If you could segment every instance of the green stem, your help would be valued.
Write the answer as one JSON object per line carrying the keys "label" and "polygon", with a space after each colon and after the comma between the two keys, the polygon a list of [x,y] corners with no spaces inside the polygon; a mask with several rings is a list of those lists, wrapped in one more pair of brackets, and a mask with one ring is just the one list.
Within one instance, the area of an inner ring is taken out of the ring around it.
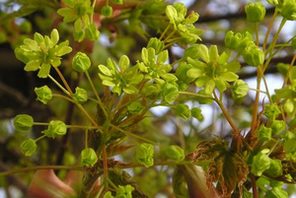
{"label": "green stem", "polygon": [[57,67],[54,67],[54,68],[58,74],[64,85],[69,93],[72,95],[73,93],[70,87],[62,73]]}
{"label": "green stem", "polygon": [[59,97],[69,101],[70,102],[74,103],[80,110],[81,112],[85,114],[85,115],[94,126],[98,128],[99,127],[97,123],[94,120],[83,107],[82,105],[71,99],[65,96],[58,94],[53,94],[53,96]]}
{"label": "green stem", "polygon": [[69,92],[57,81],[49,74],[50,75],[48,75],[51,80],[62,90],[65,94],[71,96],[70,92]]}
{"label": "green stem", "polygon": [[34,140],[36,142],[37,142],[46,137],[46,135],[43,135],[39,137]]}
{"label": "green stem", "polygon": [[193,96],[198,97],[202,97],[203,98],[215,100],[215,98],[205,95],[196,93],[189,92],[183,91],[179,91],[179,94]]}
{"label": "green stem", "polygon": [[233,136],[237,137],[238,136],[240,135],[239,130],[236,126],[234,122],[228,112],[221,100],[218,98],[214,90],[213,94],[215,99],[215,101],[218,105],[222,111],[223,114],[225,118],[226,119],[233,130]]}
{"label": "green stem", "polygon": [[111,127],[125,134],[125,135],[133,137],[137,139],[142,140],[146,142],[151,144],[155,144],[156,143],[152,141],[145,138],[132,133],[120,128],[121,127],[118,127],[112,124],[110,124]]}
{"label": "green stem", "polygon": [[75,166],[57,165],[45,165],[43,166],[36,166],[23,168],[19,168],[14,170],[11,170],[3,172],[0,173],[0,176],[6,176],[16,174],[31,172],[38,170],[45,170],[49,169],[60,170],[81,170],[85,169],[81,166]]}
{"label": "green stem", "polygon": [[85,74],[89,82],[94,93],[98,103],[103,112],[106,119],[108,120],[108,115],[105,107],[99,96],[99,95],[92,81],[88,72],[87,70],[85,73]]}
{"label": "green stem", "polygon": [[265,35],[265,38],[263,44],[263,50],[267,49],[266,48],[266,47],[270,33],[273,26],[273,24],[276,18],[278,11],[277,13],[277,9],[276,9],[269,24],[267,31]]}
{"label": "green stem", "polygon": [[168,24],[165,30],[164,30],[159,38],[159,40],[162,40],[169,29],[171,25],[172,24]]}

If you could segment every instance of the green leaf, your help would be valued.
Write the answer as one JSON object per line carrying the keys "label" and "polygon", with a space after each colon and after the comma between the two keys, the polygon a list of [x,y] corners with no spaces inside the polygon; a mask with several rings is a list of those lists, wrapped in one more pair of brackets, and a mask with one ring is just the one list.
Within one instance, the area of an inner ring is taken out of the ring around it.
{"label": "green leaf", "polygon": [[204,74],[204,71],[200,69],[196,68],[192,68],[190,69],[186,72],[186,73],[189,78],[197,78]]}
{"label": "green leaf", "polygon": [[176,26],[176,25],[175,21],[178,16],[178,12],[177,11],[172,5],[168,5],[166,8],[165,12],[167,17],[169,18],[170,24],[171,22],[174,26],[175,28]]}
{"label": "green leaf", "polygon": [[51,40],[55,46],[58,42],[59,40],[59,34],[57,30],[58,29],[53,29],[51,33],[51,37],[50,35]]}
{"label": "green leaf", "polygon": [[50,65],[50,64],[43,63],[40,68],[39,72],[38,73],[38,77],[41,78],[47,78],[50,73],[51,66]]}
{"label": "green leaf", "polygon": [[129,67],[130,63],[130,62],[129,58],[125,55],[124,55],[122,56],[121,56],[119,61],[119,65],[121,69],[121,71],[125,72],[124,71]]}
{"label": "green leaf", "polygon": [[108,76],[112,76],[112,74],[110,70],[110,69],[103,65],[99,65],[98,67],[101,72],[105,75]]}
{"label": "green leaf", "polygon": [[72,9],[68,8],[61,8],[59,9],[58,9],[57,13],[63,17],[63,21],[66,23],[69,23],[75,21],[77,19],[77,15],[74,13]]}
{"label": "green leaf", "polygon": [[219,56],[218,49],[216,45],[211,45],[209,49],[209,59],[212,61],[218,61],[219,60]]}
{"label": "green leaf", "polygon": [[226,72],[222,73],[219,77],[221,79],[225,81],[232,82],[237,80],[238,79],[238,75],[234,74],[236,73],[230,72]]}
{"label": "green leaf", "polygon": [[161,52],[158,54],[157,61],[157,63],[165,63],[168,59],[168,55],[169,57],[168,52],[169,51],[165,50]]}
{"label": "green leaf", "polygon": [[40,64],[40,60],[32,60],[30,61],[25,65],[24,70],[27,71],[35,71],[39,69],[41,62]]}

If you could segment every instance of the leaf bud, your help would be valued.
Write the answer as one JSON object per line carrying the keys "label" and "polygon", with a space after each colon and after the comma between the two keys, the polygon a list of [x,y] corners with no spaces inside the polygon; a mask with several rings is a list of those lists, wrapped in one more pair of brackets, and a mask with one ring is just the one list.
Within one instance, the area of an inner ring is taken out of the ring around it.
{"label": "leaf bud", "polygon": [[30,115],[24,114],[20,114],[16,116],[13,121],[15,129],[21,131],[26,131],[32,128],[34,120],[33,119]]}
{"label": "leaf bud", "polygon": [[106,5],[104,6],[103,6],[101,10],[101,14],[107,17],[108,17],[112,16],[113,12],[113,8],[111,6],[107,5]]}
{"label": "leaf bud", "polygon": [[95,151],[91,148],[86,148],[81,151],[81,164],[84,166],[92,167],[90,166],[92,166],[97,162],[98,158]]}
{"label": "leaf bud", "polygon": [[34,93],[35,92],[37,96],[37,100],[38,100],[44,104],[46,104],[51,100],[53,96],[52,97],[52,92],[50,88],[46,85],[43,86],[38,88],[37,87],[34,89]]}
{"label": "leaf bud", "polygon": [[75,56],[73,58],[72,63],[72,67],[75,71],[80,72],[85,72],[89,69],[91,65],[91,61],[90,59],[85,53],[81,52],[77,52]]}
{"label": "leaf bud", "polygon": [[47,137],[54,138],[57,136],[61,136],[66,134],[67,130],[67,127],[65,123],[61,121],[57,120],[51,120],[49,124],[48,129],[44,130],[43,132]]}
{"label": "leaf bud", "polygon": [[32,156],[32,154],[36,151],[37,147],[37,145],[35,141],[36,140],[30,139],[26,139],[28,140],[23,141],[20,146],[22,153],[24,153],[25,156]]}
{"label": "leaf bud", "polygon": [[183,149],[180,147],[176,145],[171,145],[164,150],[164,154],[170,159],[177,161],[181,161],[185,158],[185,154]]}
{"label": "leaf bud", "polygon": [[82,88],[78,87],[76,87],[75,90],[75,92],[73,96],[74,100],[80,103],[85,103],[88,99],[88,94],[86,90]]}
{"label": "leaf bud", "polygon": [[152,144],[144,143],[140,144],[136,147],[136,149],[135,158],[138,163],[144,165],[145,167],[149,167],[153,165],[154,163],[154,158],[153,160],[154,154],[154,148]]}
{"label": "leaf bud", "polygon": [[262,21],[264,19],[266,12],[266,10],[263,4],[259,2],[254,2],[256,3],[249,3],[245,6],[245,10],[247,18],[248,21],[251,22],[256,23]]}

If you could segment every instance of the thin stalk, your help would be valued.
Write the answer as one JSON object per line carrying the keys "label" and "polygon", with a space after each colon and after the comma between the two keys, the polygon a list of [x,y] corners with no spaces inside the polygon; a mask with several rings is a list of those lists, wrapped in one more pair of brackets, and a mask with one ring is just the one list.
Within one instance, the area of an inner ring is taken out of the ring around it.
{"label": "thin stalk", "polygon": [[215,99],[215,98],[201,94],[195,93],[184,91],[179,91],[179,94],[192,96],[205,98],[210,99],[216,100]]}
{"label": "thin stalk", "polygon": [[94,93],[98,103],[103,112],[106,119],[108,119],[108,115],[103,103],[102,102],[96,89],[92,81],[88,72],[87,70],[85,73],[85,74],[89,82]]}
{"label": "thin stalk", "polygon": [[261,77],[263,78],[264,86],[265,84],[266,94],[270,102],[272,102],[272,100],[269,89],[267,83],[265,76]]}
{"label": "thin stalk", "polygon": [[97,123],[94,120],[88,113],[84,108],[82,105],[71,99],[65,96],[58,94],[53,94],[53,96],[59,97],[69,101],[75,104],[80,110],[89,120],[94,126],[98,128],[99,127]]}
{"label": "thin stalk", "polygon": [[54,67],[54,68],[62,81],[68,92],[72,95],[73,93],[70,87],[62,73],[58,68],[59,67]]}
{"label": "thin stalk", "polygon": [[70,92],[66,90],[63,86],[50,75],[48,75],[51,80],[62,90],[65,94],[71,96]]}
{"label": "thin stalk", "polygon": [[267,49],[266,48],[266,47],[270,33],[272,28],[277,15],[277,10],[275,10],[275,11],[270,22],[268,26],[267,33],[266,31],[265,38],[263,44],[263,50]]}
{"label": "thin stalk", "polygon": [[133,137],[137,139],[142,140],[146,142],[151,144],[155,144],[156,143],[152,141],[140,136],[134,134],[125,130],[120,128],[121,127],[114,126],[116,125],[111,124],[111,127],[125,134],[125,135]]}
{"label": "thin stalk", "polygon": [[35,142],[39,141],[47,136],[45,135],[43,135],[35,139]]}
{"label": "thin stalk", "polygon": [[239,136],[239,130],[236,126],[234,122],[228,112],[224,105],[221,101],[217,96],[214,90],[213,94],[216,102],[222,111],[223,114],[225,118],[228,122],[233,130],[233,136],[237,136],[235,137]]}
{"label": "thin stalk", "polygon": [[83,166],[76,166],[58,165],[46,165],[42,166],[37,166],[21,168],[18,168],[14,170],[10,170],[3,172],[0,173],[0,176],[6,176],[16,174],[25,173],[38,170],[54,169],[57,170],[82,170],[84,169]]}
{"label": "thin stalk", "polygon": [[162,33],[160,37],[159,36],[159,40],[162,40],[169,29],[171,25],[172,24],[169,24]]}
{"label": "thin stalk", "polygon": [[88,148],[88,131],[86,128],[85,133],[84,141],[85,143],[85,148]]}

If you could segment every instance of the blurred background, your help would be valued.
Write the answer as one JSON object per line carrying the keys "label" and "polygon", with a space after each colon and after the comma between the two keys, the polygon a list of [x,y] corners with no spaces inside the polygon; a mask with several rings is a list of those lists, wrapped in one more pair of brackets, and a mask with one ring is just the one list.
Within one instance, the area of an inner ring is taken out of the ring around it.
{"label": "blurred background", "polygon": [[[28,135],[16,131],[12,125],[12,119],[16,114],[26,113],[38,118],[38,120],[46,120],[56,115],[65,114],[66,104],[58,102],[53,102],[49,106],[45,106],[35,100],[34,87],[42,85],[49,82],[37,78],[35,74],[23,71],[24,65],[17,60],[14,55],[14,48],[21,42],[24,37],[33,35],[34,32],[49,33],[51,29],[57,25],[61,19],[56,13],[57,6],[60,2],[56,0],[0,0],[0,171],[4,171],[31,163],[39,164],[38,160],[33,158],[32,162],[28,162],[17,149],[21,140]],[[244,6],[249,1],[245,0],[178,0],[187,6],[189,11],[195,11],[201,15],[195,26],[203,30],[202,43],[209,45],[217,45],[222,52],[225,33],[229,30],[254,32],[255,26],[245,21]],[[112,25],[102,22],[100,39],[93,44],[86,42],[82,44],[92,55],[94,65],[105,62],[108,56],[117,58],[126,53],[132,60],[136,60],[142,47],[146,45],[145,35],[135,29],[124,29],[126,24]],[[167,107],[158,107],[151,109],[152,114],[158,118],[158,123],[164,134],[173,136],[180,127],[185,134],[194,134],[195,139],[211,136],[222,136],[227,138],[229,134],[229,126],[220,116],[220,112],[216,105],[203,105],[188,102],[188,105],[201,107],[204,117],[203,121],[192,120],[188,123],[184,124],[168,118],[171,110]],[[231,106],[237,123],[243,128],[251,120],[250,107],[254,99],[256,84],[256,70],[242,62],[243,68],[239,74],[240,78],[248,82],[250,89],[248,96],[238,103],[224,99],[227,105]],[[273,58],[266,72],[266,80],[271,93],[282,86],[282,78],[276,67],[278,63],[290,63],[295,52],[289,48],[285,48]],[[0,176],[0,197],[22,197],[30,178],[24,179],[17,175],[11,175],[5,179]],[[288,21],[280,34],[279,42],[284,43],[293,37],[296,33],[296,23]],[[262,43],[274,9],[262,0],[267,9],[265,21],[259,25],[259,42]],[[169,50],[173,56],[178,57],[182,56],[183,50],[181,46],[174,46]],[[278,28],[281,18],[277,18],[271,33],[270,41]],[[62,35],[67,36],[67,27],[63,27]],[[261,94],[261,101],[265,99],[265,94]],[[295,188],[291,187],[286,188],[292,192]],[[156,34],[151,29],[150,35]],[[77,47],[78,43],[74,43],[73,48]],[[178,1],[167,1],[171,3]]]}

